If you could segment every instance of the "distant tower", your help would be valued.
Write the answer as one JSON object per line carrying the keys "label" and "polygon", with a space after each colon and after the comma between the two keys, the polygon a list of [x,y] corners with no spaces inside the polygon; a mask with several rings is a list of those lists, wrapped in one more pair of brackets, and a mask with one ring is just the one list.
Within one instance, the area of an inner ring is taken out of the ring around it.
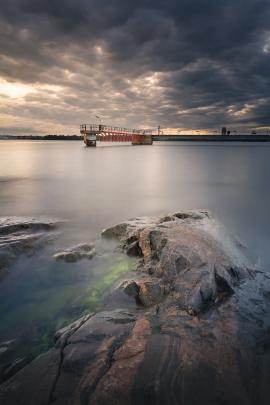
{"label": "distant tower", "polygon": [[222,127],[221,134],[222,135],[226,135],[227,134],[227,130],[226,127]]}

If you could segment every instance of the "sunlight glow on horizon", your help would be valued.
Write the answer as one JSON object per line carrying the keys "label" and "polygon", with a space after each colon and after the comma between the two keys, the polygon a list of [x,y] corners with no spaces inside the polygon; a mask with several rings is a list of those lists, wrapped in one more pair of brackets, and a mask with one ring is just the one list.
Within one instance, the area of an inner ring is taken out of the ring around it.
{"label": "sunlight glow on horizon", "polygon": [[35,91],[31,85],[26,85],[19,82],[9,82],[3,79],[0,79],[0,94],[2,94],[6,96],[14,98],[18,98],[23,97],[29,93]]}
{"label": "sunlight glow on horizon", "polygon": [[40,90],[48,90],[57,93],[63,88],[61,86],[41,84],[31,85],[26,84],[19,82],[10,82],[4,79],[0,78],[0,94],[13,98],[22,98],[31,93],[36,93]]}

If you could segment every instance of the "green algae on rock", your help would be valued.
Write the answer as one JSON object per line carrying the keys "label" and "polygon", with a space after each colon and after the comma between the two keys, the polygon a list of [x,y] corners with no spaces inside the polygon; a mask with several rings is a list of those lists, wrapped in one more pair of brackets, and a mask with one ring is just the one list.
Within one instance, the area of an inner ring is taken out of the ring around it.
{"label": "green algae on rock", "polygon": [[1,337],[16,337],[16,341],[11,347],[1,351],[0,384],[7,376],[6,370],[16,370],[13,366],[19,358],[26,358],[28,362],[53,346],[53,338],[55,331],[64,327],[75,321],[80,316],[89,312],[100,310],[105,306],[104,295],[111,285],[133,268],[133,261],[127,258],[123,254],[109,250],[103,255],[99,254],[93,262],[81,261],[70,265],[61,260],[57,261],[52,260],[44,254],[41,261],[37,257],[34,262],[39,265],[38,269],[28,267],[32,262],[34,258],[28,258],[25,264],[25,271],[20,279],[20,289],[23,295],[21,299],[24,305],[12,306],[13,300],[11,295],[7,295],[0,308],[1,320],[0,331]]}
{"label": "green algae on rock", "polygon": [[124,275],[130,271],[134,269],[134,264],[128,260],[121,257],[118,261],[111,266],[109,272],[106,273],[103,278],[95,283],[89,287],[88,291],[85,295],[84,304],[90,311],[97,311],[102,305],[101,301],[102,295],[105,291],[107,289],[112,285]]}

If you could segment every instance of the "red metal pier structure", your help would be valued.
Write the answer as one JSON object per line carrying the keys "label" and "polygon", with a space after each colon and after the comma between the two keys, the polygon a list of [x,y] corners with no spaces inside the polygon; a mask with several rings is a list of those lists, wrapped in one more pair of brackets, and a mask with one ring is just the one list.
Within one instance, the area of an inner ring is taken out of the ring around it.
{"label": "red metal pier structure", "polygon": [[142,130],[125,128],[109,126],[105,125],[87,124],[82,124],[80,127],[80,132],[83,136],[83,139],[86,146],[91,147],[95,147],[98,145],[102,145],[109,144],[112,142],[116,144],[143,145],[152,145],[153,142],[152,137],[152,130]]}

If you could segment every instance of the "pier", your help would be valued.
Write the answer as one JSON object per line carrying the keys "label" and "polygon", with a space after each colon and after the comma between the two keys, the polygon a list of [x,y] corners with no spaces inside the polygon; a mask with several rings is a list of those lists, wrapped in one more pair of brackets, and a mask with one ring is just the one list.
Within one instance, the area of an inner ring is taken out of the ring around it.
{"label": "pier", "polygon": [[152,130],[148,130],[134,129],[118,127],[103,125],[89,124],[82,124],[80,127],[80,132],[83,136],[84,143],[88,147],[95,147],[99,143],[104,144],[109,142],[125,144],[136,145],[152,145],[153,141]]}

